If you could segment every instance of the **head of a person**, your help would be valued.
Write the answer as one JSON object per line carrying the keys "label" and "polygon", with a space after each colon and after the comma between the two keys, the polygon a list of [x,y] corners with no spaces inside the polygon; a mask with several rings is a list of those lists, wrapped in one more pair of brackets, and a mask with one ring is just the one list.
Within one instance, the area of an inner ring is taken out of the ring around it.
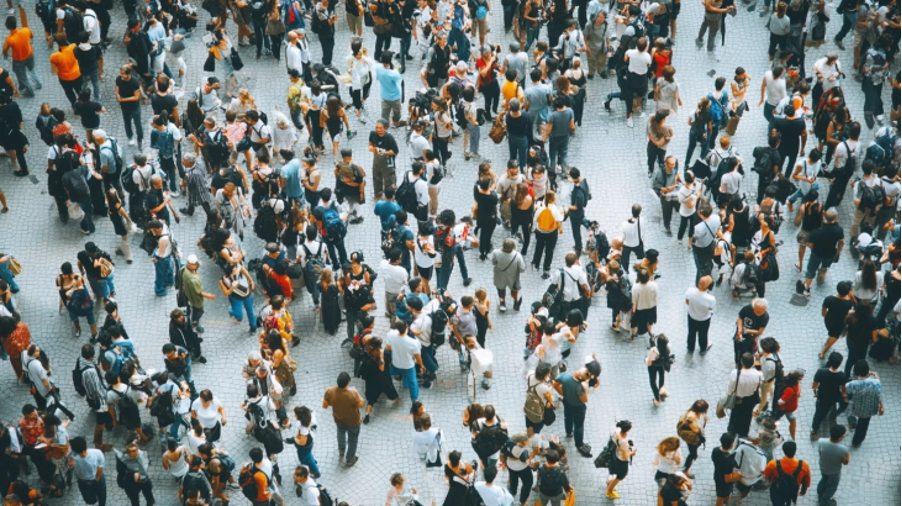
{"label": "head of a person", "polygon": [[720,438],[720,442],[722,450],[727,450],[732,449],[735,443],[736,439],[736,434],[729,432],[724,432]]}
{"label": "head of a person", "polygon": [[762,298],[756,298],[752,303],[752,308],[756,316],[761,316],[766,313],[768,307],[768,303],[766,299]]}
{"label": "head of a person", "polygon": [[745,369],[751,369],[754,365],[754,356],[750,353],[746,352],[741,355],[740,360],[741,365]]}
{"label": "head of a person", "polygon": [[620,433],[625,436],[631,430],[632,426],[631,422],[628,420],[619,420],[615,425],[616,428],[619,429]]}

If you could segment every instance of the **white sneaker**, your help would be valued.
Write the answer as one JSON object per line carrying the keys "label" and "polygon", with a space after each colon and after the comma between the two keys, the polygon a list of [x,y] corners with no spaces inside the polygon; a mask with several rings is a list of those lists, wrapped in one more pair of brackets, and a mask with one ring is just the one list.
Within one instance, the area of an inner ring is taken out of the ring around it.
{"label": "white sneaker", "polygon": [[634,126],[633,119],[632,117],[628,117],[626,121],[627,125],[629,128],[633,128]]}
{"label": "white sneaker", "polygon": [[137,141],[134,139],[129,139],[128,144],[130,146],[135,146],[137,145]]}
{"label": "white sneaker", "polygon": [[182,195],[177,191],[171,191],[170,194],[171,197],[176,198],[180,197]]}

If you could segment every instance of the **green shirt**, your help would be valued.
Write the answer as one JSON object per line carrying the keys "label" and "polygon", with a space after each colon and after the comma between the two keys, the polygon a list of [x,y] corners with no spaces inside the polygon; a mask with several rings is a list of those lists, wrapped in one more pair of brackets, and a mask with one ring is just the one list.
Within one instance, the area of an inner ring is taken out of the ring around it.
{"label": "green shirt", "polygon": [[203,308],[205,299],[202,297],[203,289],[201,278],[197,272],[193,272],[184,266],[182,276],[182,287],[189,304],[193,307],[198,309]]}

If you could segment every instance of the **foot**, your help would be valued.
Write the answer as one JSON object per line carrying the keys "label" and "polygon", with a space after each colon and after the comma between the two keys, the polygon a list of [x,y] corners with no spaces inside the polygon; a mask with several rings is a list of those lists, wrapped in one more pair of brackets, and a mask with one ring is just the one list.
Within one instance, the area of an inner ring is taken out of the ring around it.
{"label": "foot", "polygon": [[580,454],[582,456],[586,458],[592,458],[591,449],[588,445],[584,445],[577,448],[577,450]]}
{"label": "foot", "polygon": [[17,170],[13,172],[13,175],[17,177],[24,177],[29,175],[29,172],[24,170]]}
{"label": "foot", "polygon": [[591,74],[591,73],[587,75],[587,78],[590,80],[594,80],[594,74]]}
{"label": "foot", "polygon": [[655,407],[659,407],[661,404],[660,400],[654,399],[653,402],[655,406]]}
{"label": "foot", "polygon": [[819,436],[817,432],[811,432],[810,435],[810,439],[811,441],[815,441],[819,439]]}
{"label": "foot", "polygon": [[669,237],[672,237],[673,235],[672,230],[668,228],[666,229],[665,230],[665,235]]}
{"label": "foot", "polygon": [[713,344],[709,344],[707,347],[700,351],[701,356],[702,355],[705,355],[713,346]]}
{"label": "foot", "polygon": [[606,497],[611,500],[615,500],[620,498],[619,494],[615,491],[613,491],[611,492],[606,494]]}
{"label": "foot", "polygon": [[347,461],[346,464],[347,467],[351,467],[355,465],[358,461],[359,460],[359,456],[355,456],[353,460],[351,461]]}
{"label": "foot", "polygon": [[544,280],[546,280],[550,278],[550,274],[548,271],[544,271],[541,277]]}
{"label": "foot", "polygon": [[463,283],[465,287],[466,287],[470,286],[473,282],[473,279],[471,278],[467,278]]}
{"label": "foot", "polygon": [[128,140],[128,145],[133,147],[137,145],[137,141],[133,138]]}
{"label": "foot", "polygon": [[659,391],[659,395],[662,397],[668,397],[669,395],[669,394],[664,388],[660,388]]}
{"label": "foot", "polygon": [[633,118],[631,117],[629,117],[626,119],[626,123],[629,128],[633,128],[634,126]]}
{"label": "foot", "polygon": [[499,305],[499,311],[504,312],[508,311],[507,310],[506,302],[503,300],[502,300]]}
{"label": "foot", "polygon": [[206,331],[205,330],[202,326],[198,325],[195,328],[195,329],[198,334],[202,334]]}
{"label": "foot", "polygon": [[201,364],[206,364],[207,362],[207,360],[205,356],[202,355],[196,359],[197,362]]}
{"label": "foot", "polygon": [[520,298],[515,301],[514,304],[513,309],[514,307],[514,311],[519,311],[521,307],[523,300],[521,296]]}
{"label": "foot", "polygon": [[836,38],[833,39],[833,40],[836,45],[842,50],[845,50],[845,47],[840,39]]}
{"label": "foot", "polygon": [[370,420],[370,415],[368,414],[364,416],[363,423],[364,424],[368,424]]}
{"label": "foot", "polygon": [[606,100],[604,103],[604,107],[607,112],[611,112],[610,101],[611,100]]}
{"label": "foot", "polygon": [[683,473],[687,478],[691,479],[695,479],[695,475],[689,471],[687,470],[685,471],[683,471]]}

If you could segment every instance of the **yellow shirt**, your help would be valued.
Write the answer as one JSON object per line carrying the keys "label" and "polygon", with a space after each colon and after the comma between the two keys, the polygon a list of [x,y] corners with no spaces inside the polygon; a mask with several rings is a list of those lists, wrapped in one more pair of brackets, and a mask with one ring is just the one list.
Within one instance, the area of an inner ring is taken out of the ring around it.
{"label": "yellow shirt", "polygon": [[22,61],[34,55],[30,40],[34,37],[32,32],[27,26],[16,30],[7,37],[4,49],[7,47],[11,48],[12,57],[13,61]]}
{"label": "yellow shirt", "polygon": [[50,63],[56,66],[59,79],[65,81],[71,81],[81,77],[79,66],[77,60],[74,55],[74,50],[77,44],[72,44],[62,48],[58,52],[54,53],[50,56]]}
{"label": "yellow shirt", "polygon": [[502,102],[505,104],[514,98],[518,98],[522,102],[524,94],[522,89],[516,81],[507,81],[501,86]]}

